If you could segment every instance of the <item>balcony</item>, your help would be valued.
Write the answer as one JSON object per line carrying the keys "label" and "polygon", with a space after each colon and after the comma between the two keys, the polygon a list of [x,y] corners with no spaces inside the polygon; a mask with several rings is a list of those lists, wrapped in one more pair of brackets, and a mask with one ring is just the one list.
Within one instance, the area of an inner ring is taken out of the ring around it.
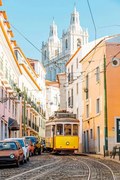
{"label": "balcony", "polygon": [[27,100],[27,104],[26,105],[27,107],[31,107],[31,102],[32,102],[30,97],[28,97]]}
{"label": "balcony", "polygon": [[9,84],[9,82],[7,78],[6,77],[2,77],[1,80],[4,84],[4,85]]}

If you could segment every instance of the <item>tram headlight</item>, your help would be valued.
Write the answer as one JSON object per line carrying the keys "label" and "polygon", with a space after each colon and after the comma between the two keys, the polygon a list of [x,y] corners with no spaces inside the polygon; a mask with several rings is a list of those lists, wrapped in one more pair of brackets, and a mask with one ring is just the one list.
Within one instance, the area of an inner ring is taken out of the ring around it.
{"label": "tram headlight", "polygon": [[67,145],[69,145],[71,143],[67,141],[66,144]]}

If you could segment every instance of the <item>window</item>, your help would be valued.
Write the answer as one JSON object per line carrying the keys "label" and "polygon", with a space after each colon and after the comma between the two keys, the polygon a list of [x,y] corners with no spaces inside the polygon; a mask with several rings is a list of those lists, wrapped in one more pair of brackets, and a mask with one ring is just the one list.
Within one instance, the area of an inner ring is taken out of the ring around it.
{"label": "window", "polygon": [[73,17],[73,24],[75,21],[75,17]]}
{"label": "window", "polygon": [[79,117],[79,112],[77,107],[77,120]]}
{"label": "window", "polygon": [[99,97],[96,101],[96,112],[97,114],[100,113],[100,101]]}
{"label": "window", "polygon": [[49,126],[46,126],[45,132],[45,136],[48,137],[52,136],[51,135],[51,128],[53,127]]}
{"label": "window", "polygon": [[71,65],[71,78],[70,78],[72,82],[73,80],[73,65]]}
{"label": "window", "polygon": [[17,104],[15,102],[15,117],[17,117]]}
{"label": "window", "polygon": [[70,92],[68,90],[68,107],[70,107]]}
{"label": "window", "polygon": [[70,82],[70,70],[68,68],[68,82]]}
{"label": "window", "polygon": [[12,114],[14,114],[14,102],[12,102]]}
{"label": "window", "polygon": [[79,61],[78,63],[78,57],[76,60],[76,69],[78,69],[78,65]]}
{"label": "window", "polygon": [[71,135],[71,124],[65,124],[64,127],[64,135]]}
{"label": "window", "polygon": [[77,39],[77,48],[81,47],[81,40],[79,39]]}
{"label": "window", "polygon": [[78,95],[78,82],[76,85],[76,92]]}
{"label": "window", "polygon": [[9,111],[11,108],[11,100],[9,98]]}
{"label": "window", "polygon": [[7,138],[7,124],[5,124],[5,138]]}
{"label": "window", "polygon": [[93,139],[93,131],[94,130],[90,129],[90,138]]}
{"label": "window", "polygon": [[63,135],[63,124],[57,124],[56,131],[56,135]]}
{"label": "window", "polygon": [[98,66],[96,69],[96,81],[98,82],[100,79],[100,68]]}
{"label": "window", "polygon": [[44,56],[45,61],[46,59],[46,54],[47,54],[45,49]]}
{"label": "window", "polygon": [[73,124],[73,135],[76,135],[77,137],[78,133],[78,125],[77,124]]}
{"label": "window", "polygon": [[85,87],[86,99],[90,98],[89,97],[88,90],[89,83],[88,74],[86,77],[86,89]]}
{"label": "window", "polygon": [[89,105],[86,105],[86,118],[89,118]]}
{"label": "window", "polygon": [[71,107],[73,107],[73,89],[71,89]]}
{"label": "window", "polygon": [[65,48],[68,49],[68,40],[66,38],[65,43]]}

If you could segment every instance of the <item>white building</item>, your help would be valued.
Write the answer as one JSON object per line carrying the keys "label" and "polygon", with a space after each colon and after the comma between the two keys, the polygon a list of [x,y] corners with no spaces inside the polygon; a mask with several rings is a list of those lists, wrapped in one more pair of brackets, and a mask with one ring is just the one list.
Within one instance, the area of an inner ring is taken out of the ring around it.
{"label": "white building", "polygon": [[43,41],[42,48],[42,62],[46,70],[47,74],[46,79],[53,81],[57,80],[56,79],[56,74],[63,72],[65,72],[65,65],[66,63],[78,48],[79,47],[82,45],[86,44],[88,41],[88,34],[87,30],[83,30],[81,26],[80,25],[79,14],[76,10],[76,8],[74,8],[74,10],[72,14],[71,15],[70,24],[68,29],[65,33],[63,30],[61,41],[58,37],[57,32],[57,26],[54,21],[50,27],[50,31],[48,40],[45,44]]}
{"label": "white building", "polygon": [[57,82],[50,81],[46,80],[46,100],[47,116],[47,120],[50,116],[54,115],[54,112],[58,110],[59,110],[60,104],[60,94],[59,83]]}
{"label": "white building", "polygon": [[46,87],[45,78],[46,72],[43,66],[40,62],[39,60],[33,59],[28,59],[31,65],[35,71],[38,77],[37,78],[37,82],[41,89],[40,94],[40,104],[39,102],[40,110],[39,125],[39,133],[40,137],[44,138],[45,136],[45,128],[46,114],[47,116],[46,111],[47,113],[46,106]]}

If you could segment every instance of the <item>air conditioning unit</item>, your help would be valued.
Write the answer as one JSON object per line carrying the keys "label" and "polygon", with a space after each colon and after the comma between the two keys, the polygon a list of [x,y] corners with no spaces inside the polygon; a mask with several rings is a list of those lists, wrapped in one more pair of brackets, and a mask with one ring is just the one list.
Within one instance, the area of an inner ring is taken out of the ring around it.
{"label": "air conditioning unit", "polygon": [[112,66],[116,67],[120,65],[120,59],[116,58],[112,58]]}

